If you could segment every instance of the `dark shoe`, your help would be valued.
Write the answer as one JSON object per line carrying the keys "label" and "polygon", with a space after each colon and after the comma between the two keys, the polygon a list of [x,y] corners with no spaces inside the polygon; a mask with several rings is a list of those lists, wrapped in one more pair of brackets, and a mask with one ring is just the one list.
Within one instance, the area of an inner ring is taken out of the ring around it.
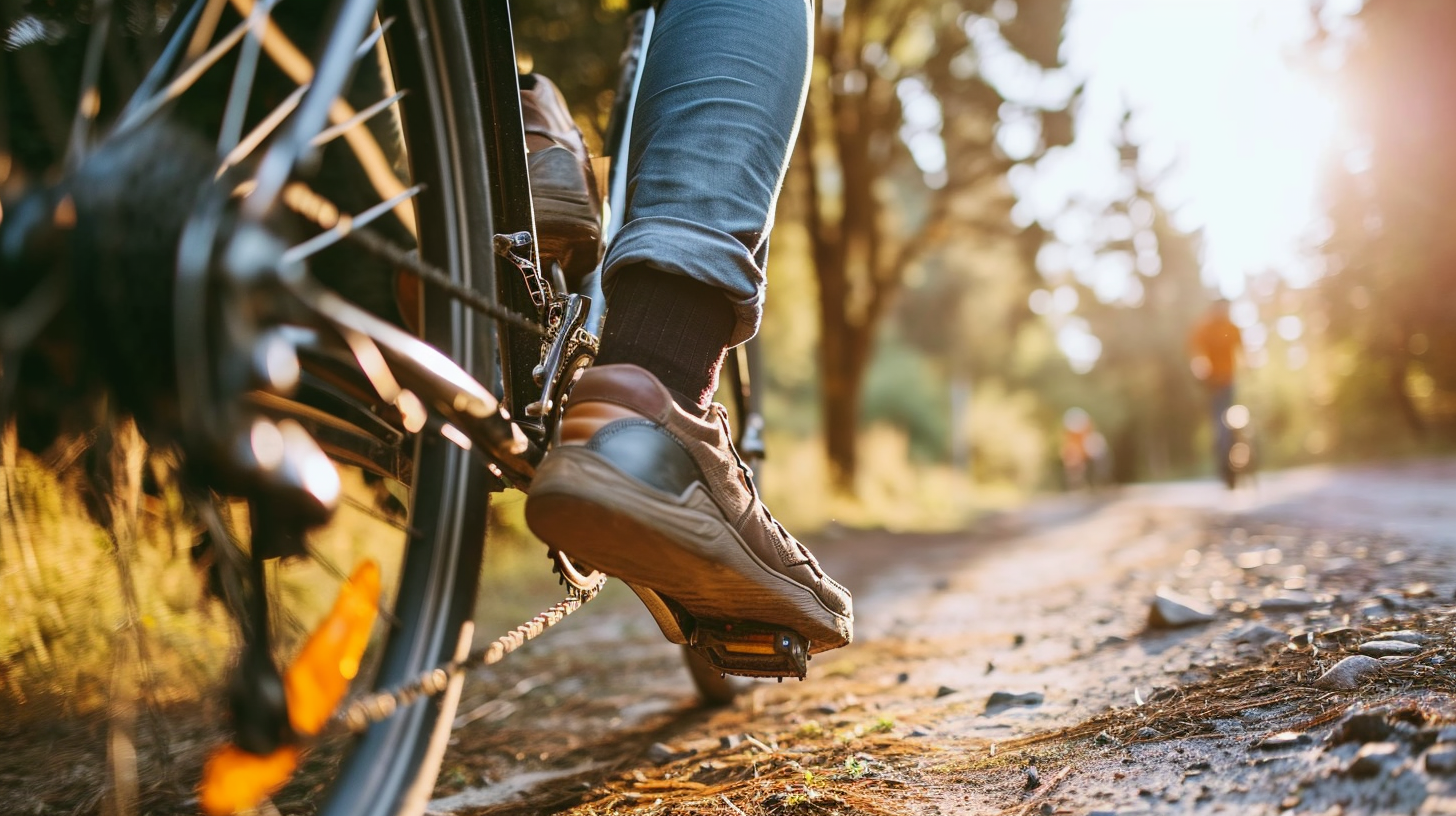
{"label": "dark shoe", "polygon": [[678,605],[699,622],[756,623],[791,629],[808,640],[813,654],[846,645],[852,638],[851,593],[824,574],[813,555],[776,522],[758,497],[749,472],[735,452],[721,405],[705,421],[682,411],[654,375],[637,366],[622,364],[589,368],[572,390],[561,426],[561,442],[543,461],[531,486],[526,508],[527,523],[538,536],[577,561],[627,581],[642,598],[670,641],[685,643],[686,637],[665,599]]}
{"label": "dark shoe", "polygon": [[569,281],[574,284],[594,269],[600,257],[600,221],[601,203],[587,148],[560,92],[550,80],[538,74],[520,76],[522,110],[539,250],[545,265],[554,260],[560,264]]}

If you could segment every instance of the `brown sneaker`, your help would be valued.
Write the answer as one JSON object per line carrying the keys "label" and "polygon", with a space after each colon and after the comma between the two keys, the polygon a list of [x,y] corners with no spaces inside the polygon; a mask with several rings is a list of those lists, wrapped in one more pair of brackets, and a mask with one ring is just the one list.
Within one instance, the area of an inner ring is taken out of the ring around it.
{"label": "brown sneaker", "polygon": [[683,412],[655,376],[636,365],[590,367],[572,390],[562,423],[560,444],[544,459],[532,484],[526,507],[527,523],[538,536],[573,559],[626,581],[642,598],[670,641],[684,643],[686,638],[665,598],[699,621],[763,624],[791,629],[808,640],[811,654],[843,646],[851,641],[853,619],[850,592],[824,574],[813,555],[769,514],[734,446],[720,405],[705,421]]}
{"label": "brown sneaker", "polygon": [[560,264],[569,281],[574,284],[594,269],[600,257],[600,221],[601,203],[587,148],[560,92],[550,80],[538,74],[527,74],[520,77],[522,114],[528,152],[528,166],[540,253],[545,263],[554,260]]}

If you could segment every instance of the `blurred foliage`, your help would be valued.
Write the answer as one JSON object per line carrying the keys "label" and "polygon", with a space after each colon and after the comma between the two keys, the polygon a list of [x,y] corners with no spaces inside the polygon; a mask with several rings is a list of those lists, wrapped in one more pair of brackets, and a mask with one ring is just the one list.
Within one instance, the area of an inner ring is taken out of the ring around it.
{"label": "blurred foliage", "polygon": [[[924,273],[921,267],[952,256],[963,262],[966,240],[987,244],[1015,239],[1005,175],[1016,162],[1028,160],[1071,137],[1067,111],[1072,95],[1036,94],[1037,83],[1006,82],[1007,75],[1038,76],[1054,65],[1067,5],[1066,0],[886,0],[823,5],[819,10],[810,91],[789,187],[793,210],[807,231],[809,256],[818,284],[823,430],[832,475],[841,490],[853,490],[858,464],[857,446],[866,376],[876,351],[877,331],[910,277]],[[1035,144],[1011,156],[999,139],[1007,115],[1036,129]],[[976,276],[971,264],[957,263],[954,274]]]}
{"label": "blurred foliage", "polygon": [[1329,171],[1328,186],[1330,240],[1324,245],[1328,269],[1311,317],[1326,330],[1330,352],[1340,360],[1331,373],[1343,447],[1351,453],[1379,453],[1386,447],[1402,426],[1431,445],[1456,442],[1456,237],[1449,225],[1456,202],[1456,58],[1446,33],[1456,28],[1456,5],[1440,0],[1368,0],[1350,32],[1324,32],[1310,44],[1311,63],[1333,67],[1325,78],[1340,88],[1351,136]]}

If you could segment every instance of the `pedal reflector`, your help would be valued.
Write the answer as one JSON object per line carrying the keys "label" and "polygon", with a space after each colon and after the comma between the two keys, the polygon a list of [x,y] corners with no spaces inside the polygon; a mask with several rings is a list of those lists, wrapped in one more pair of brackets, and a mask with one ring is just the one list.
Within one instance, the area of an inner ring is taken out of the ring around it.
{"label": "pedal reflector", "polygon": [[808,641],[792,630],[750,623],[721,623],[697,621],[689,638],[689,645],[713,667],[726,674],[756,677],[797,677],[802,679],[806,676],[809,651]]}

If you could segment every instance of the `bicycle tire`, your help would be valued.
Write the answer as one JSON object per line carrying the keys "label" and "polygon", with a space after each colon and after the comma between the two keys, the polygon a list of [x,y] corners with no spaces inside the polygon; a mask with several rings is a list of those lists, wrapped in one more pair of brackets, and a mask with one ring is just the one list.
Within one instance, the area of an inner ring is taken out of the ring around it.
{"label": "bicycle tire", "polygon": [[[495,292],[492,235],[478,225],[491,223],[483,112],[474,88],[473,57],[461,4],[456,0],[384,0],[380,14],[411,20],[408,30],[389,36],[390,53],[398,87],[427,87],[428,101],[402,99],[405,136],[417,146],[409,151],[415,182],[446,184],[447,177],[454,192],[419,202],[422,256],[451,271],[456,280],[482,293]],[[454,656],[462,627],[471,620],[486,534],[488,490],[498,486],[480,461],[441,437],[420,437],[413,491],[414,508],[433,505],[433,530],[411,516],[421,540],[434,542],[426,551],[415,547],[401,579],[401,594],[395,609],[402,622],[385,651],[377,686],[393,687]],[[376,725],[363,736],[338,773],[328,803],[318,812],[343,816],[388,816],[422,812],[432,791],[459,698],[462,678],[455,678],[443,699],[434,699]],[[425,299],[424,337],[485,383],[494,378],[493,341],[479,326],[480,319],[456,303]],[[430,132],[442,155],[428,156],[419,147]]]}
{"label": "bicycle tire", "polygon": [[[478,226],[491,223],[483,112],[473,80],[474,58],[459,0],[381,0],[376,19],[395,21],[384,35],[394,87],[410,90],[409,96],[397,102],[412,183],[426,185],[413,204],[419,226],[419,256],[461,284],[490,297],[496,291],[490,231]],[[487,515],[486,496],[501,486],[482,461],[440,435],[427,433],[393,442],[403,454],[395,464],[409,473],[391,472],[387,466],[373,470],[409,485],[411,509],[398,585],[373,680],[374,688],[393,689],[456,656],[462,638],[467,639],[484,549]],[[377,816],[421,812],[429,799],[459,694],[461,678],[456,677],[444,694],[421,700],[372,725],[361,737],[351,739],[329,792],[305,806],[320,813]],[[485,321],[448,298],[427,293],[422,302],[422,336],[482,382],[496,382],[499,376],[493,334]],[[370,457],[337,457],[367,466]],[[364,440],[367,432],[343,437]],[[362,5],[347,0],[335,7]],[[335,30],[331,38],[353,35]]]}

